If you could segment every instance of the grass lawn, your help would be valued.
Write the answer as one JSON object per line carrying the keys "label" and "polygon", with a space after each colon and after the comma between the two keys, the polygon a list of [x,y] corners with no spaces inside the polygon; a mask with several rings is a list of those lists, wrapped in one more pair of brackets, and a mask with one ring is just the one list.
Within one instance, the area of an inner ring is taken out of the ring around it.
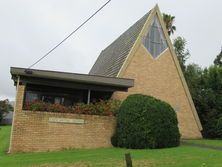
{"label": "grass lawn", "polygon": [[[7,155],[6,152],[9,142],[10,130],[10,126],[2,126],[0,130],[0,167],[11,167],[30,166],[35,167],[39,166],[44,167],[125,167],[124,154],[130,152],[133,160],[134,167],[200,167],[221,167],[222,161],[222,151],[200,148],[193,147],[182,145],[176,148],[162,149],[148,150],[150,149],[142,150],[134,150],[114,148],[92,149],[82,149],[68,150],[57,152],[35,153],[21,153],[17,154]],[[205,142],[209,141],[210,144],[212,142],[209,140],[202,140]]]}

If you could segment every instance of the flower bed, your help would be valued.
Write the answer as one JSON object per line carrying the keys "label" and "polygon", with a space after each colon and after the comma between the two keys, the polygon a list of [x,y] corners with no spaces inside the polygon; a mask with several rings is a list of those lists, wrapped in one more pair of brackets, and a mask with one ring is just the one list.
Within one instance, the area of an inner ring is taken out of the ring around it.
{"label": "flower bed", "polygon": [[23,108],[24,110],[37,111],[53,112],[68,113],[83,114],[94,115],[111,116],[115,116],[118,110],[120,105],[120,101],[112,99],[110,100],[102,100],[98,102],[94,103],[86,104],[82,103],[78,103],[73,106],[69,107],[64,106],[60,104],[54,104],[46,103],[42,101],[35,101],[28,103],[29,102],[25,103],[25,104]]}

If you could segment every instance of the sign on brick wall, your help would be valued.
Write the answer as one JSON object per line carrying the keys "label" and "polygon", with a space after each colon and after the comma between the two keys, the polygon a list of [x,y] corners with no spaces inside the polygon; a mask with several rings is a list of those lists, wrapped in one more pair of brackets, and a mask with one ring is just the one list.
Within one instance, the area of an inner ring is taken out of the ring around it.
{"label": "sign on brick wall", "polygon": [[77,119],[63,118],[50,117],[49,120],[49,122],[54,123],[62,123],[77,124],[83,124],[86,122],[82,119]]}

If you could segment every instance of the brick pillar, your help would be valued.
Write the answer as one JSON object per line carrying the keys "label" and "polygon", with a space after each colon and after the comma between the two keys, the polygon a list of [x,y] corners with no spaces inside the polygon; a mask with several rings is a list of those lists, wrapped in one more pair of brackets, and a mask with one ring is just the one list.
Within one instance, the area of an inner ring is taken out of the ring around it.
{"label": "brick pillar", "polygon": [[16,145],[16,140],[15,140],[17,135],[19,134],[19,129],[15,128],[17,129],[13,128],[18,126],[15,126],[20,123],[20,119],[19,118],[22,113],[21,114],[22,110],[24,97],[25,91],[24,93],[25,89],[25,85],[21,85],[17,84],[16,91],[16,99],[14,109],[13,119],[11,132],[10,143],[9,150],[8,152],[10,153],[15,152],[13,151],[17,149],[13,147],[17,146]]}

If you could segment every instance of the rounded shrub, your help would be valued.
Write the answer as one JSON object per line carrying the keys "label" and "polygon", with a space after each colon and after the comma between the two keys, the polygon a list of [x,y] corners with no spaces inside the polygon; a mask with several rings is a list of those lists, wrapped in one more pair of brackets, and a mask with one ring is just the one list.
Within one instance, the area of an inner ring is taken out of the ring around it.
{"label": "rounded shrub", "polygon": [[146,148],[158,148],[171,147],[178,146],[180,141],[180,136],[178,127],[178,123],[175,111],[170,105],[164,102],[153,97],[139,94],[135,94],[133,95],[129,95],[122,103],[117,114],[117,123],[116,132],[111,139],[111,141],[114,146],[121,147],[137,149]]}

